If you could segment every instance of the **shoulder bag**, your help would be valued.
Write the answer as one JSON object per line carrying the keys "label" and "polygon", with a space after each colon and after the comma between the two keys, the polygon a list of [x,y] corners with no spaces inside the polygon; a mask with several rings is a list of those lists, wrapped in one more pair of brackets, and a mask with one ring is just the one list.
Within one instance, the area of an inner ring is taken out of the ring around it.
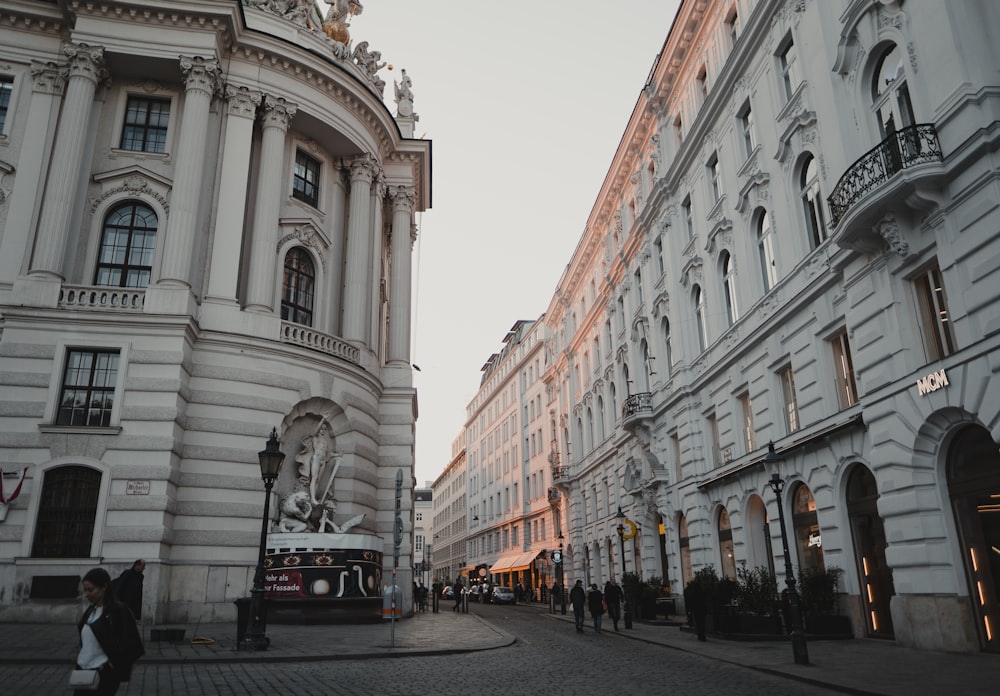
{"label": "shoulder bag", "polygon": [[76,690],[97,690],[100,682],[98,669],[74,669],[71,673],[69,681],[69,687]]}

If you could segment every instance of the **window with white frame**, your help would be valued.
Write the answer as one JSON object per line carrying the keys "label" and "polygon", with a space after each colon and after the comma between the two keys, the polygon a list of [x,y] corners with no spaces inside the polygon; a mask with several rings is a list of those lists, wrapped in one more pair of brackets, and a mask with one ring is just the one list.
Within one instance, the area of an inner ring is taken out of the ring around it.
{"label": "window with white frame", "polygon": [[704,351],[707,347],[707,341],[708,335],[704,293],[699,285],[694,285],[692,293],[698,337],[700,351]]}
{"label": "window with white frame", "polygon": [[116,350],[79,348],[68,350],[64,371],[56,421],[56,425],[103,427],[110,426],[117,382],[120,352]]}
{"label": "window with white frame", "polygon": [[5,75],[0,75],[0,136],[6,132],[6,128],[13,90],[14,81],[13,77]]}
{"label": "window with white frame", "polygon": [[94,285],[134,288],[148,288],[155,249],[158,220],[154,211],[141,203],[131,202],[114,207],[105,218],[95,273]]}
{"label": "window with white frame", "polygon": [[667,317],[661,318],[661,333],[663,340],[665,365],[667,378],[671,377],[672,369],[672,350],[671,341],[670,324]]}
{"label": "window with white frame", "polygon": [[736,323],[739,317],[738,299],[738,289],[736,285],[735,265],[731,255],[728,251],[723,251],[721,257],[721,265],[723,280],[724,293],[727,312],[727,319],[730,326]]}
{"label": "window with white frame", "polygon": [[756,147],[756,138],[753,114],[749,99],[746,100],[738,113],[738,120],[746,157],[750,156]]}
{"label": "window with white frame", "polygon": [[708,435],[710,442],[712,461],[713,466],[718,466],[722,464],[722,460],[721,451],[719,443],[719,428],[716,414],[713,412],[706,417]]}
{"label": "window with white frame", "polygon": [[886,49],[873,74],[872,93],[873,109],[875,113],[882,139],[888,138],[899,130],[914,125],[914,116],[906,79],[905,65],[906,61],[905,52],[898,46],[894,44]]}
{"label": "window with white frame", "polygon": [[719,201],[721,194],[721,168],[718,154],[713,152],[709,160],[706,165],[707,173],[710,184],[711,199],[713,204]]}
{"label": "window with white frame", "polygon": [[783,399],[786,430],[789,433],[795,432],[800,428],[799,415],[796,396],[793,370],[790,365],[779,371],[779,378],[781,386]]}
{"label": "window with white frame", "polygon": [[665,265],[663,255],[663,243],[662,236],[658,236],[654,241],[654,247],[657,263],[658,276],[662,276],[665,271]]}
{"label": "window with white frame", "polygon": [[774,246],[774,236],[768,211],[762,211],[757,218],[757,230],[756,235],[760,262],[765,293],[777,284],[777,273]]}
{"label": "window with white frame", "polygon": [[129,95],[127,100],[125,116],[120,141],[120,148],[124,150],[158,153],[165,153],[169,122],[171,103],[170,99]]}
{"label": "window with white frame", "polygon": [[800,194],[811,248],[816,248],[826,239],[827,231],[822,204],[822,195],[820,190],[819,171],[816,160],[813,156],[809,155],[802,163],[800,178]]}
{"label": "window with white frame", "polygon": [[786,101],[792,97],[801,82],[800,68],[798,63],[797,54],[797,50],[790,33],[789,33],[781,45],[778,55],[778,60],[780,72],[784,89],[784,94]]}
{"label": "window with white frame", "polygon": [[833,352],[835,371],[835,376],[839,405],[842,410],[858,403],[858,394],[854,375],[853,364],[847,333],[845,329],[836,334],[830,341]]}
{"label": "window with white frame", "polygon": [[293,177],[293,197],[304,202],[313,207],[318,207],[319,197],[320,161],[308,155],[301,150],[297,150],[296,154]]}
{"label": "window with white frame", "polygon": [[684,228],[688,240],[692,238],[694,233],[693,225],[691,198],[689,194],[683,201],[681,205]]}
{"label": "window with white frame", "polygon": [[741,393],[738,398],[740,403],[743,435],[747,453],[753,452],[756,448],[756,440],[751,397],[748,391]]}
{"label": "window with white frame", "polygon": [[934,264],[923,271],[911,281],[914,290],[920,331],[927,361],[931,362],[939,360],[957,351],[957,344],[953,324],[951,320],[943,278],[938,263]]}

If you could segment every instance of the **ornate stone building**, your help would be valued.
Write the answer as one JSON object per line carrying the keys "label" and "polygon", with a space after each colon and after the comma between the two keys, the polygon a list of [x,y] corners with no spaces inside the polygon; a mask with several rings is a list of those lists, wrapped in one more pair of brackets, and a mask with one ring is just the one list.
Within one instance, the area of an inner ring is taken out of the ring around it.
{"label": "ornate stone building", "polygon": [[[414,425],[417,411],[410,364],[411,254],[415,215],[430,206],[430,142],[413,138],[413,95],[407,78],[396,88],[397,115],[386,106],[379,53],[350,40],[345,21],[361,6],[338,2],[325,18],[312,2],[206,0],[170,3],[152,1],[0,1],[0,459],[6,496],[24,476],[19,496],[1,507],[0,537],[0,618],[75,617],[80,575],[97,564],[115,572],[140,557],[147,560],[144,615],[163,622],[232,617],[234,598],[246,595],[256,561],[264,495],[256,456],[274,427],[286,460],[276,486],[275,529],[312,534],[352,534],[374,571],[346,593],[377,597],[380,570],[392,567],[395,479],[404,472],[400,586],[410,588]],[[298,595],[321,594],[322,582]]]}
{"label": "ornate stone building", "polygon": [[[1000,6],[992,2],[761,0],[684,1],[642,91],[581,239],[543,319],[551,333],[545,375],[559,439],[551,457],[568,527],[567,573],[598,584],[622,570],[616,515],[619,505],[639,531],[625,546],[624,567],[645,577],[662,576],[677,598],[696,570],[711,565],[719,575],[734,578],[740,565],[784,570],[777,506],[788,520],[792,563],[796,570],[840,569],[840,606],[850,617],[855,635],[885,637],[919,648],[967,651],[1000,649],[1000,578],[997,500],[1000,496],[1000,405],[996,366],[1000,336],[1000,207],[997,47],[988,30],[1000,26]],[[776,500],[763,462],[772,442],[785,488]]]}

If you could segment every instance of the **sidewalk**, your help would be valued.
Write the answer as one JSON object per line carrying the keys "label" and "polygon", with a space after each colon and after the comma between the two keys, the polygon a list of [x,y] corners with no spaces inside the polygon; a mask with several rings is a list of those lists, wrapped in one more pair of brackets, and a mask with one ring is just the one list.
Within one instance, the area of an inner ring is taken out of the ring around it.
{"label": "sidewalk", "polygon": [[[808,643],[810,665],[794,665],[790,643],[718,640],[698,641],[695,635],[676,626],[635,622],[631,630],[604,630],[602,639],[641,641],[852,694],[890,696],[914,696],[948,694],[975,696],[1000,693],[1000,654],[955,654],[907,649],[889,641],[867,639],[812,641]],[[267,631],[272,647],[260,653],[236,651],[236,626],[231,624],[185,625],[185,640],[173,643],[150,641],[150,627],[144,627],[147,653],[142,662],[150,664],[314,661],[460,653],[494,649],[513,645],[515,637],[472,613],[455,616],[449,603],[437,614],[429,612],[395,622],[394,637],[388,623],[357,625],[269,625]],[[0,664],[68,664],[78,651],[75,627],[67,624],[7,624],[0,624]],[[534,611],[552,620],[572,624],[572,614],[549,614],[542,605],[518,605],[517,611]],[[192,645],[195,636],[212,639],[209,645]],[[576,635],[567,627],[568,640]],[[587,634],[592,630],[588,619]]]}

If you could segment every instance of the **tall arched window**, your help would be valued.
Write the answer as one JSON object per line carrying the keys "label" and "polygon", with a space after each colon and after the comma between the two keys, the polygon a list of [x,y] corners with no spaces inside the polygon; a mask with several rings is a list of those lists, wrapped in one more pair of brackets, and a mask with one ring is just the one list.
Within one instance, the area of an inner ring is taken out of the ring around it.
{"label": "tall arched window", "polygon": [[802,164],[800,178],[800,197],[802,202],[811,248],[817,248],[826,238],[826,227],[822,204],[822,196],[820,191],[819,170],[815,158],[809,154]]}
{"label": "tall arched window", "polygon": [[822,536],[818,521],[817,509],[814,497],[808,486],[800,482],[793,490],[793,502],[792,519],[795,537],[798,548],[798,557],[800,569],[825,572],[825,565],[822,546]]}
{"label": "tall arched window", "polygon": [[735,266],[732,257],[728,251],[722,251],[721,264],[723,279],[724,293],[726,305],[728,322],[731,327],[739,318],[739,311],[737,301],[737,292],[735,270]]}
{"label": "tall arched window", "polygon": [[655,374],[655,369],[652,356],[650,354],[648,344],[644,337],[641,342],[641,353],[643,362],[644,372],[642,379],[643,384],[641,385],[642,391],[649,391],[652,378]]}
{"label": "tall arched window", "polygon": [[605,413],[603,397],[598,394],[597,401],[597,434],[599,441],[603,441],[606,435]]}
{"label": "tall arched window", "polygon": [[891,43],[886,49],[873,75],[872,92],[873,107],[883,140],[889,137],[898,130],[914,125],[913,111],[906,82],[905,66],[906,56],[899,46]]}
{"label": "tall arched window", "polygon": [[757,242],[765,292],[773,288],[777,282],[777,273],[774,246],[773,232],[769,215],[767,211],[762,211],[757,221]]}
{"label": "tall arched window", "polygon": [[102,472],[85,466],[62,466],[45,471],[32,550],[32,557],[53,558],[91,558],[91,548]]}
{"label": "tall arched window", "polygon": [[707,330],[705,304],[704,294],[699,285],[694,285],[692,293],[699,344],[700,351],[704,351],[707,347],[707,338],[708,334]]}
{"label": "tall arched window", "polygon": [[586,447],[588,452],[593,450],[595,441],[594,438],[593,417],[593,413],[592,409],[588,407],[586,412],[587,424],[587,440]]}
{"label": "tall arched window", "polygon": [[281,312],[281,319],[305,325],[312,325],[315,279],[314,265],[307,252],[299,246],[288,251],[285,258]]}
{"label": "tall arched window", "polygon": [[614,382],[609,383],[609,394],[611,406],[611,412],[613,420],[613,423],[616,423],[618,418],[618,412],[616,390]]}
{"label": "tall arched window", "polygon": [[158,219],[153,210],[141,203],[131,202],[114,208],[105,218],[95,274],[95,285],[135,288],[146,288],[149,284],[155,248]]}
{"label": "tall arched window", "polygon": [[734,550],[733,536],[728,512],[724,508],[720,510],[717,525],[720,559],[721,577],[732,580],[736,580],[736,564]]}

